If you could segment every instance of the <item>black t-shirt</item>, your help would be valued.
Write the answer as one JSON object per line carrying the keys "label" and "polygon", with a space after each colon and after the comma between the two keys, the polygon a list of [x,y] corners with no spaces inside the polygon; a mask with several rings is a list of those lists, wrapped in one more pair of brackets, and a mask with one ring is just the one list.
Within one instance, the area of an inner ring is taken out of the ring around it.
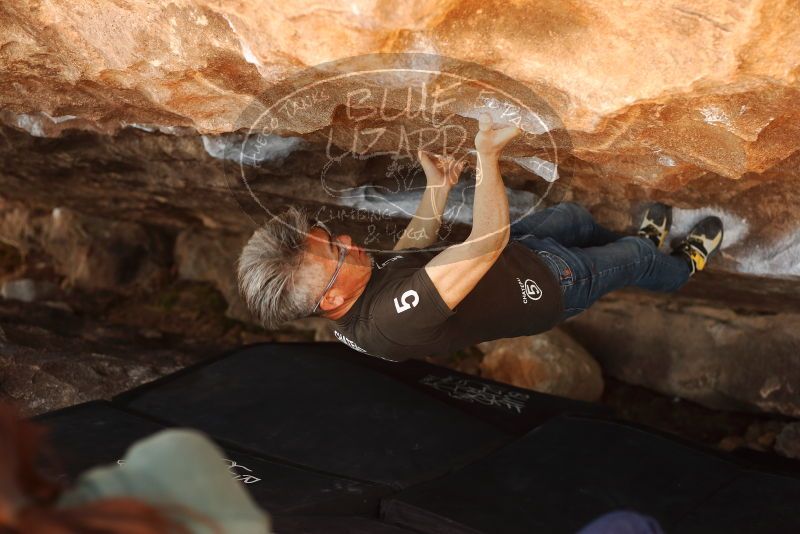
{"label": "black t-shirt", "polygon": [[357,351],[396,361],[452,352],[483,341],[537,334],[557,325],[563,310],[562,296],[558,280],[536,253],[522,244],[513,241],[508,244],[499,258],[473,289],[454,310],[449,310],[423,267],[441,251],[412,249],[373,254],[373,271],[364,291],[345,315],[336,321],[334,333],[339,340]]}

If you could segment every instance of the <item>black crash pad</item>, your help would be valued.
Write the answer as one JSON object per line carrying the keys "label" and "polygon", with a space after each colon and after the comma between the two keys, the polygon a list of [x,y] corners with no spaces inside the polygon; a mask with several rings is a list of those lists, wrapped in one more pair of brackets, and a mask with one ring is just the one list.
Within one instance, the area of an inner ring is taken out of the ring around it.
{"label": "black crash pad", "polygon": [[[390,492],[388,488],[325,475],[267,460],[223,445],[226,455],[225,460],[233,476],[237,478],[261,506],[273,513],[376,513],[380,496]],[[164,429],[162,425],[123,411],[103,401],[96,401],[43,415],[37,419],[49,429],[49,439],[68,479],[73,480],[82,472],[92,467],[114,463],[123,457],[127,449],[136,441]]]}
{"label": "black crash pad", "polygon": [[583,402],[537,392],[466,374],[418,360],[408,360],[385,370],[394,377],[420,390],[510,433],[521,435],[558,415],[608,416],[612,415],[612,411],[608,406],[596,403]]}
{"label": "black crash pad", "polygon": [[353,350],[347,349],[340,343],[320,344],[320,349],[333,357],[368,367],[387,375],[439,400],[512,434],[523,435],[540,424],[558,415],[567,414],[599,417],[614,415],[610,407],[600,404],[573,400],[561,397],[540,393],[449,369],[420,360],[411,359],[398,363],[364,355]]}
{"label": "black crash pad", "polygon": [[171,423],[198,428],[219,439],[248,451],[339,476],[402,488],[421,481],[438,477],[459,466],[480,458],[512,439],[511,435],[423,392],[374,369],[334,355],[353,352],[342,344],[266,344],[249,347],[212,362],[172,376],[119,397],[116,401],[131,409]]}
{"label": "black crash pad", "polygon": [[721,489],[682,519],[671,532],[678,534],[735,533],[779,533],[800,532],[800,479],[763,473],[745,471],[733,481]]}
{"label": "black crash pad", "polygon": [[276,534],[417,534],[416,532],[407,530],[372,519],[360,517],[342,517],[332,516],[322,517],[292,516],[288,517],[272,516],[272,531]]}
{"label": "black crash pad", "polygon": [[[704,503],[712,514],[724,514],[725,504],[714,510],[712,499],[743,472],[734,464],[667,438],[619,423],[583,418],[559,417],[532,431],[520,440],[507,446],[484,459],[447,476],[403,491],[382,501],[382,515],[385,521],[422,532],[517,533],[543,532],[554,533],[573,533],[597,517],[615,510],[630,509],[655,517],[667,532],[682,518]],[[766,492],[763,498],[755,498],[749,505],[768,514],[772,509]],[[771,498],[796,498],[797,493],[773,484],[774,493]],[[706,524],[713,525],[715,519],[708,516]],[[800,517],[798,513],[796,531],[800,531]],[[709,528],[706,532],[731,532]]]}

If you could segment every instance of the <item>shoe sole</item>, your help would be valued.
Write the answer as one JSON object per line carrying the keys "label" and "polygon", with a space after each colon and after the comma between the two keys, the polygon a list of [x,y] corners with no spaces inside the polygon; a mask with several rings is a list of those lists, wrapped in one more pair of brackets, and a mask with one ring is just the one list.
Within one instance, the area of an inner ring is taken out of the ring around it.
{"label": "shoe sole", "polygon": [[[720,249],[724,239],[724,228],[721,220],[717,217],[713,218],[719,221],[720,227],[719,233],[714,238],[710,239],[703,233],[694,229],[701,225],[708,219],[704,219],[694,227],[684,241],[685,245],[688,249],[688,254],[694,264],[694,268],[693,272],[704,270],[708,262]],[[700,241],[701,250],[696,244],[691,241]]]}
{"label": "shoe sole", "polygon": [[[660,248],[667,240],[672,222],[672,208],[659,202],[656,206],[652,206],[647,209],[644,216],[638,232],[640,236],[644,233],[643,230],[647,225],[651,225],[659,231],[659,242],[657,246]],[[650,216],[651,211],[655,207],[663,207],[665,212],[664,215],[664,220],[661,225],[657,224]]]}

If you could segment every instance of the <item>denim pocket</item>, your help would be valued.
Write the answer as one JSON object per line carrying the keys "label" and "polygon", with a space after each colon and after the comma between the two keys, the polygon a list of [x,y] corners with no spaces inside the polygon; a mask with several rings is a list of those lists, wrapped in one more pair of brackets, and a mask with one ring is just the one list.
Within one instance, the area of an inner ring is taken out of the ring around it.
{"label": "denim pocket", "polygon": [[574,273],[565,260],[556,254],[543,250],[538,250],[537,254],[547,263],[551,270],[559,281],[563,293],[565,288],[573,285],[575,281]]}

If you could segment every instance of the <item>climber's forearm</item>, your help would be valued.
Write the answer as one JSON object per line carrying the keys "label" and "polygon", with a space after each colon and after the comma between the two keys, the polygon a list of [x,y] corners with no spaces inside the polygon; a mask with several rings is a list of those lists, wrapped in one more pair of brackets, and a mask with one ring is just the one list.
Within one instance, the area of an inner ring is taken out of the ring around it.
{"label": "climber's forearm", "polygon": [[410,248],[425,248],[437,241],[436,237],[442,222],[442,218],[450,189],[449,185],[434,186],[429,183],[424,192],[415,214],[394,247],[394,251]]}

